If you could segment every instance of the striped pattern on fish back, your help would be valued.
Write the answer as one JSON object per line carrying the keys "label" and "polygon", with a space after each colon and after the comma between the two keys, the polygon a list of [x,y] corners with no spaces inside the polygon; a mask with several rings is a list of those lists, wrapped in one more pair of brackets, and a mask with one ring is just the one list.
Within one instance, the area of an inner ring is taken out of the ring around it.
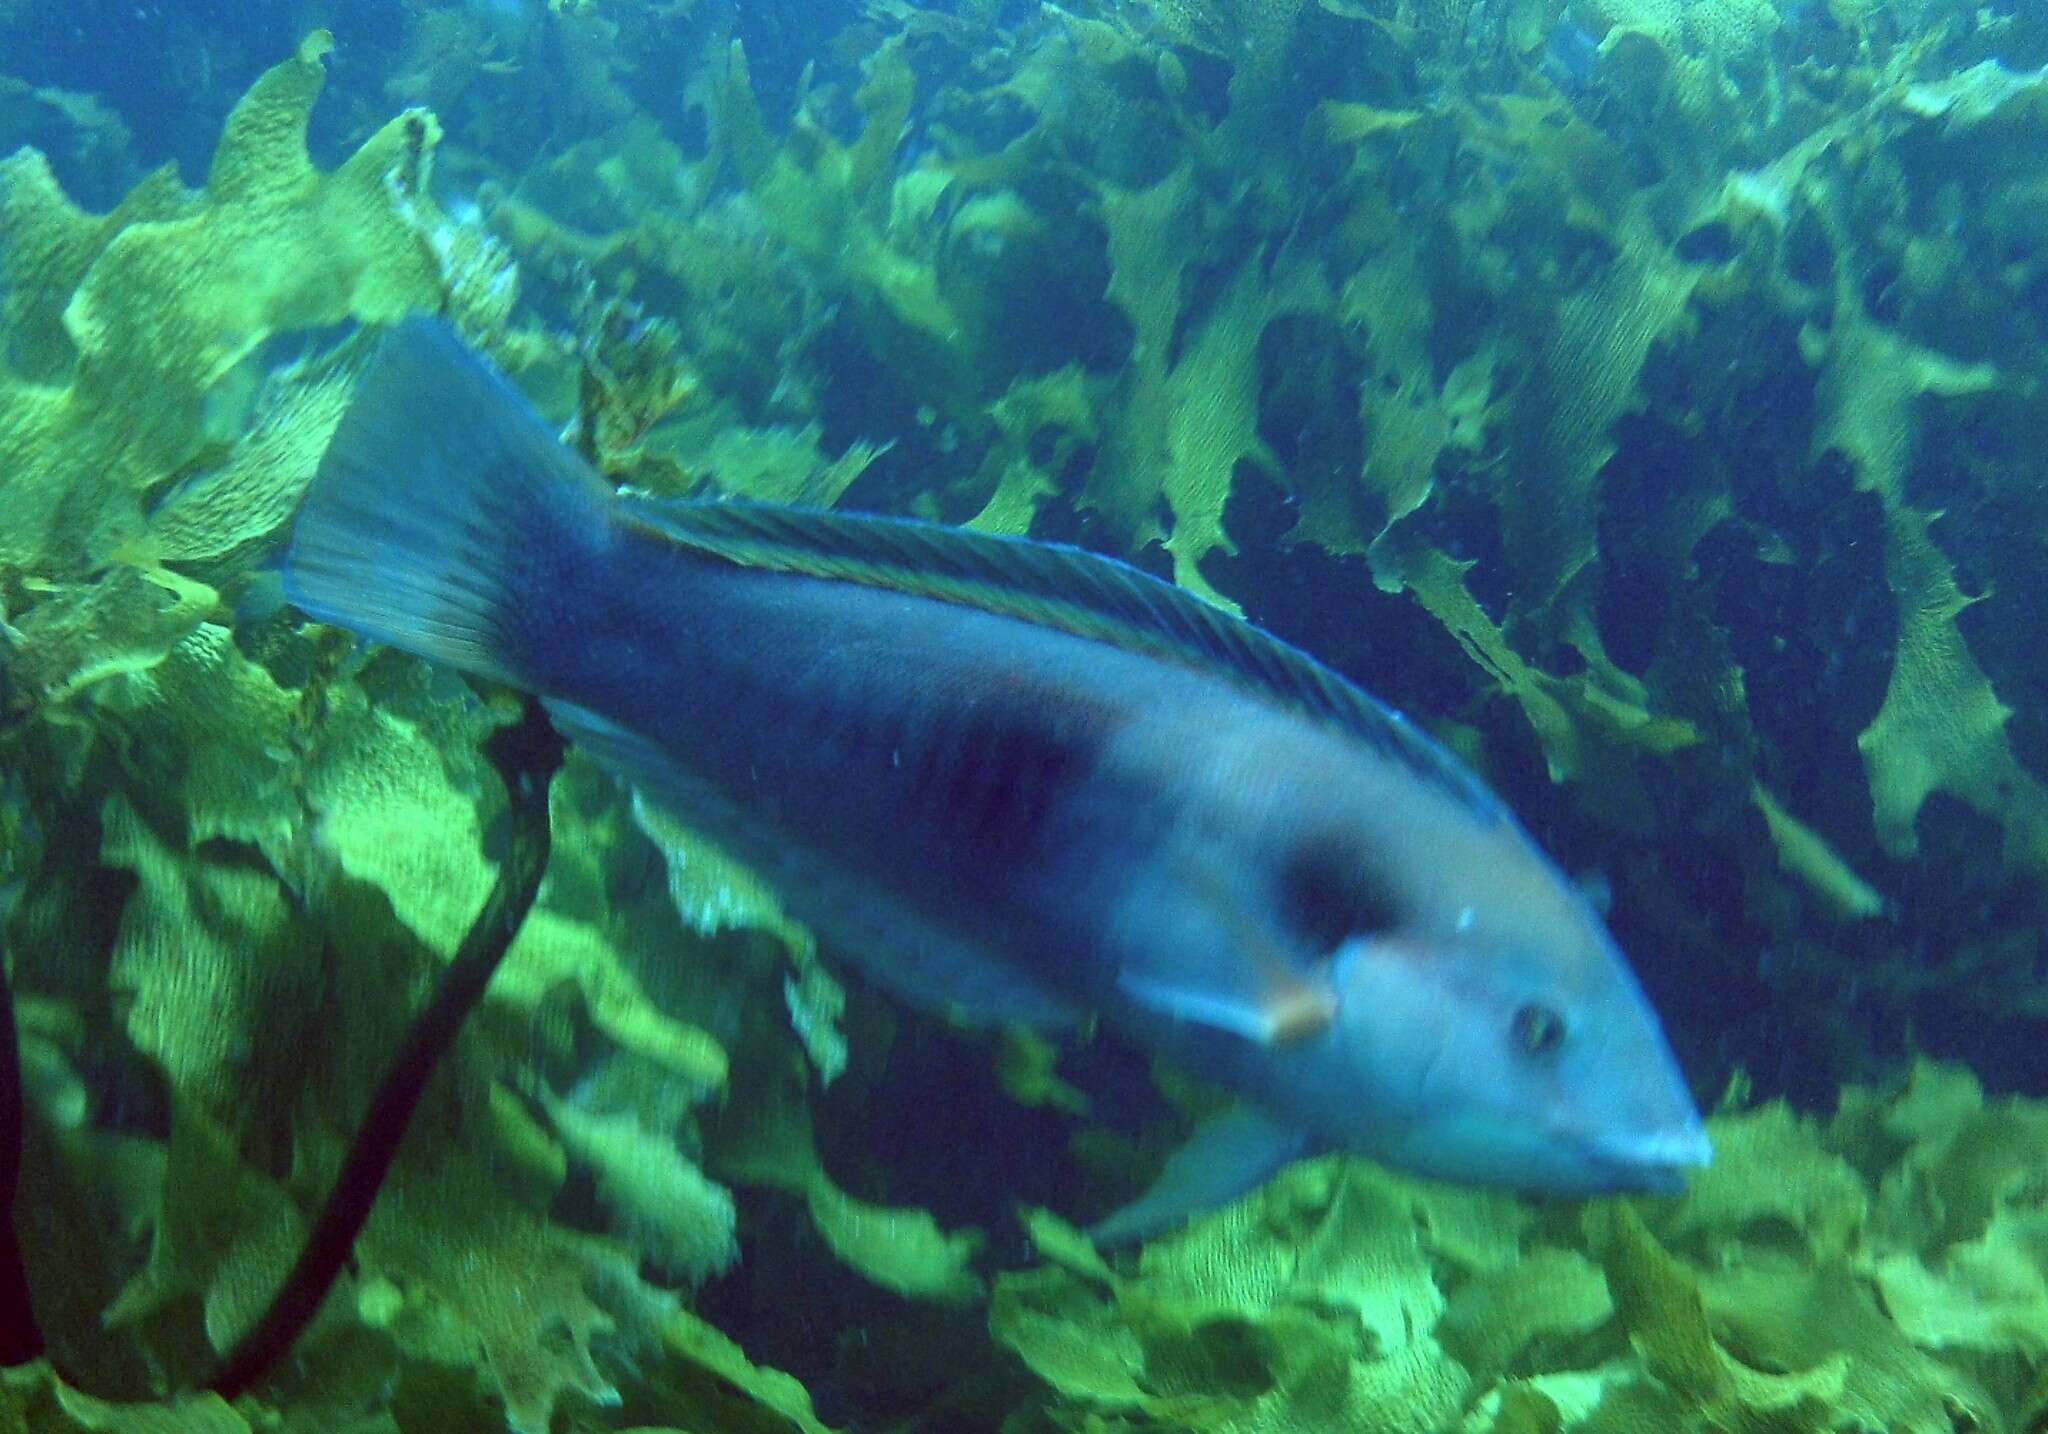
{"label": "striped pattern on fish back", "polygon": [[1207,671],[1343,730],[1487,822],[1505,820],[1505,809],[1472,773],[1407,719],[1294,647],[1173,586],[1112,559],[1068,546],[989,535],[906,519],[729,502],[667,502],[629,498],[623,511],[648,530],[697,552],[751,568],[842,580],[978,608]]}

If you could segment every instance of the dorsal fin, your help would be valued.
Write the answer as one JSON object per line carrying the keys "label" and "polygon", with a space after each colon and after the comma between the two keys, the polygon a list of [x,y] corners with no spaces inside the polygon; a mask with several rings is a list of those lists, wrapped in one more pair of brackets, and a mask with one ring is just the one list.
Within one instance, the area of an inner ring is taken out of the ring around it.
{"label": "dorsal fin", "polygon": [[854,582],[960,604],[1028,621],[1146,655],[1199,667],[1348,732],[1454,798],[1481,819],[1497,819],[1503,809],[1474,775],[1402,716],[1301,651],[1186,592],[1114,559],[1064,545],[974,532],[910,519],[736,502],[673,502],[630,497],[621,501],[625,517],[693,550],[744,566]]}

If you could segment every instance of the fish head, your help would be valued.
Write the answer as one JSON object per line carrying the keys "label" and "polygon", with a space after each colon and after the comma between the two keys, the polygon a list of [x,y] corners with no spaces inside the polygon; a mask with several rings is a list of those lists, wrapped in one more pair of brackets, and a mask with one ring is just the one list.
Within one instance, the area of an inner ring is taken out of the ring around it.
{"label": "fish head", "polygon": [[1355,1095],[1349,1144],[1402,1168],[1433,1177],[1548,1194],[1581,1195],[1618,1191],[1678,1192],[1689,1169],[1707,1164],[1711,1151],[1700,1117],[1653,1011],[1625,962],[1595,917],[1588,911],[1570,934],[1573,950],[1556,950],[1557,933],[1387,933],[1352,937],[1338,949],[1332,968],[1338,998],[1331,1042]]}

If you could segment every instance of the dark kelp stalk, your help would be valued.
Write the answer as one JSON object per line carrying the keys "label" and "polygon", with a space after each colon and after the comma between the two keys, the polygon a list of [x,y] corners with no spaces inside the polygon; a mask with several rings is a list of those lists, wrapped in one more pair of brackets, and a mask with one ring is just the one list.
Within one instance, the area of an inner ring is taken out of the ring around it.
{"label": "dark kelp stalk", "polygon": [[[2048,1408],[2048,965],[2048,662],[2033,634],[2048,565],[2039,400],[2048,378],[2048,10],[2016,0],[426,0],[388,8],[0,2],[0,927],[14,1046],[0,1129],[33,1325],[0,1315],[0,1427],[59,1431],[812,1430],[1910,1431],[2038,1429]],[[916,1010],[869,983],[759,871],[572,747],[549,789],[546,871],[514,869],[532,790],[501,780],[494,741],[525,730],[514,698],[290,609],[276,565],[379,335],[420,315],[449,326],[634,501],[746,500],[1070,543],[1132,564],[1273,633],[1394,706],[1480,778],[1598,902],[1668,1031],[1716,1151],[1682,1196],[1540,1203],[1327,1154],[1124,1250],[1082,1232],[1147,1189],[1220,1092],[1104,1029],[991,1029]],[[407,1028],[454,981],[477,1002],[439,1056],[407,1066],[418,1104],[403,1133],[372,1116]],[[533,903],[479,996],[463,952],[528,879]],[[281,1288],[304,1291],[288,1343],[266,1315]]]}

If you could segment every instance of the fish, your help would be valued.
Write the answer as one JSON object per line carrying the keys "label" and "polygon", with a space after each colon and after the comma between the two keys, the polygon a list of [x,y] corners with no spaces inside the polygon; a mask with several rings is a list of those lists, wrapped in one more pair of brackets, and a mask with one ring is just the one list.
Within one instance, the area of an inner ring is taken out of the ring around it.
{"label": "fish", "polygon": [[887,516],[714,500],[664,500],[617,490],[558,438],[518,391],[438,320],[411,318],[383,334],[301,504],[281,564],[285,596],[309,617],[539,697],[566,738],[761,874],[834,957],[904,1003],[970,1020],[1061,1031],[1092,1020],[1227,1087],[1236,1101],[1196,1129],[1147,1191],[1091,1228],[1104,1245],[1145,1238],[1255,1188],[1294,1158],[1342,1149],[1421,1176],[1536,1193],[1675,1192],[1712,1154],[1697,1108],[1655,1011],[1596,911],[1479,778],[1410,720],[1297,648],[1167,582],[1077,548]]}
{"label": "fish", "polygon": [[1582,26],[1566,21],[1555,24],[1545,38],[1541,67],[1568,93],[1577,94],[1588,90],[1594,82],[1596,70],[1603,56],[1601,41]]}

